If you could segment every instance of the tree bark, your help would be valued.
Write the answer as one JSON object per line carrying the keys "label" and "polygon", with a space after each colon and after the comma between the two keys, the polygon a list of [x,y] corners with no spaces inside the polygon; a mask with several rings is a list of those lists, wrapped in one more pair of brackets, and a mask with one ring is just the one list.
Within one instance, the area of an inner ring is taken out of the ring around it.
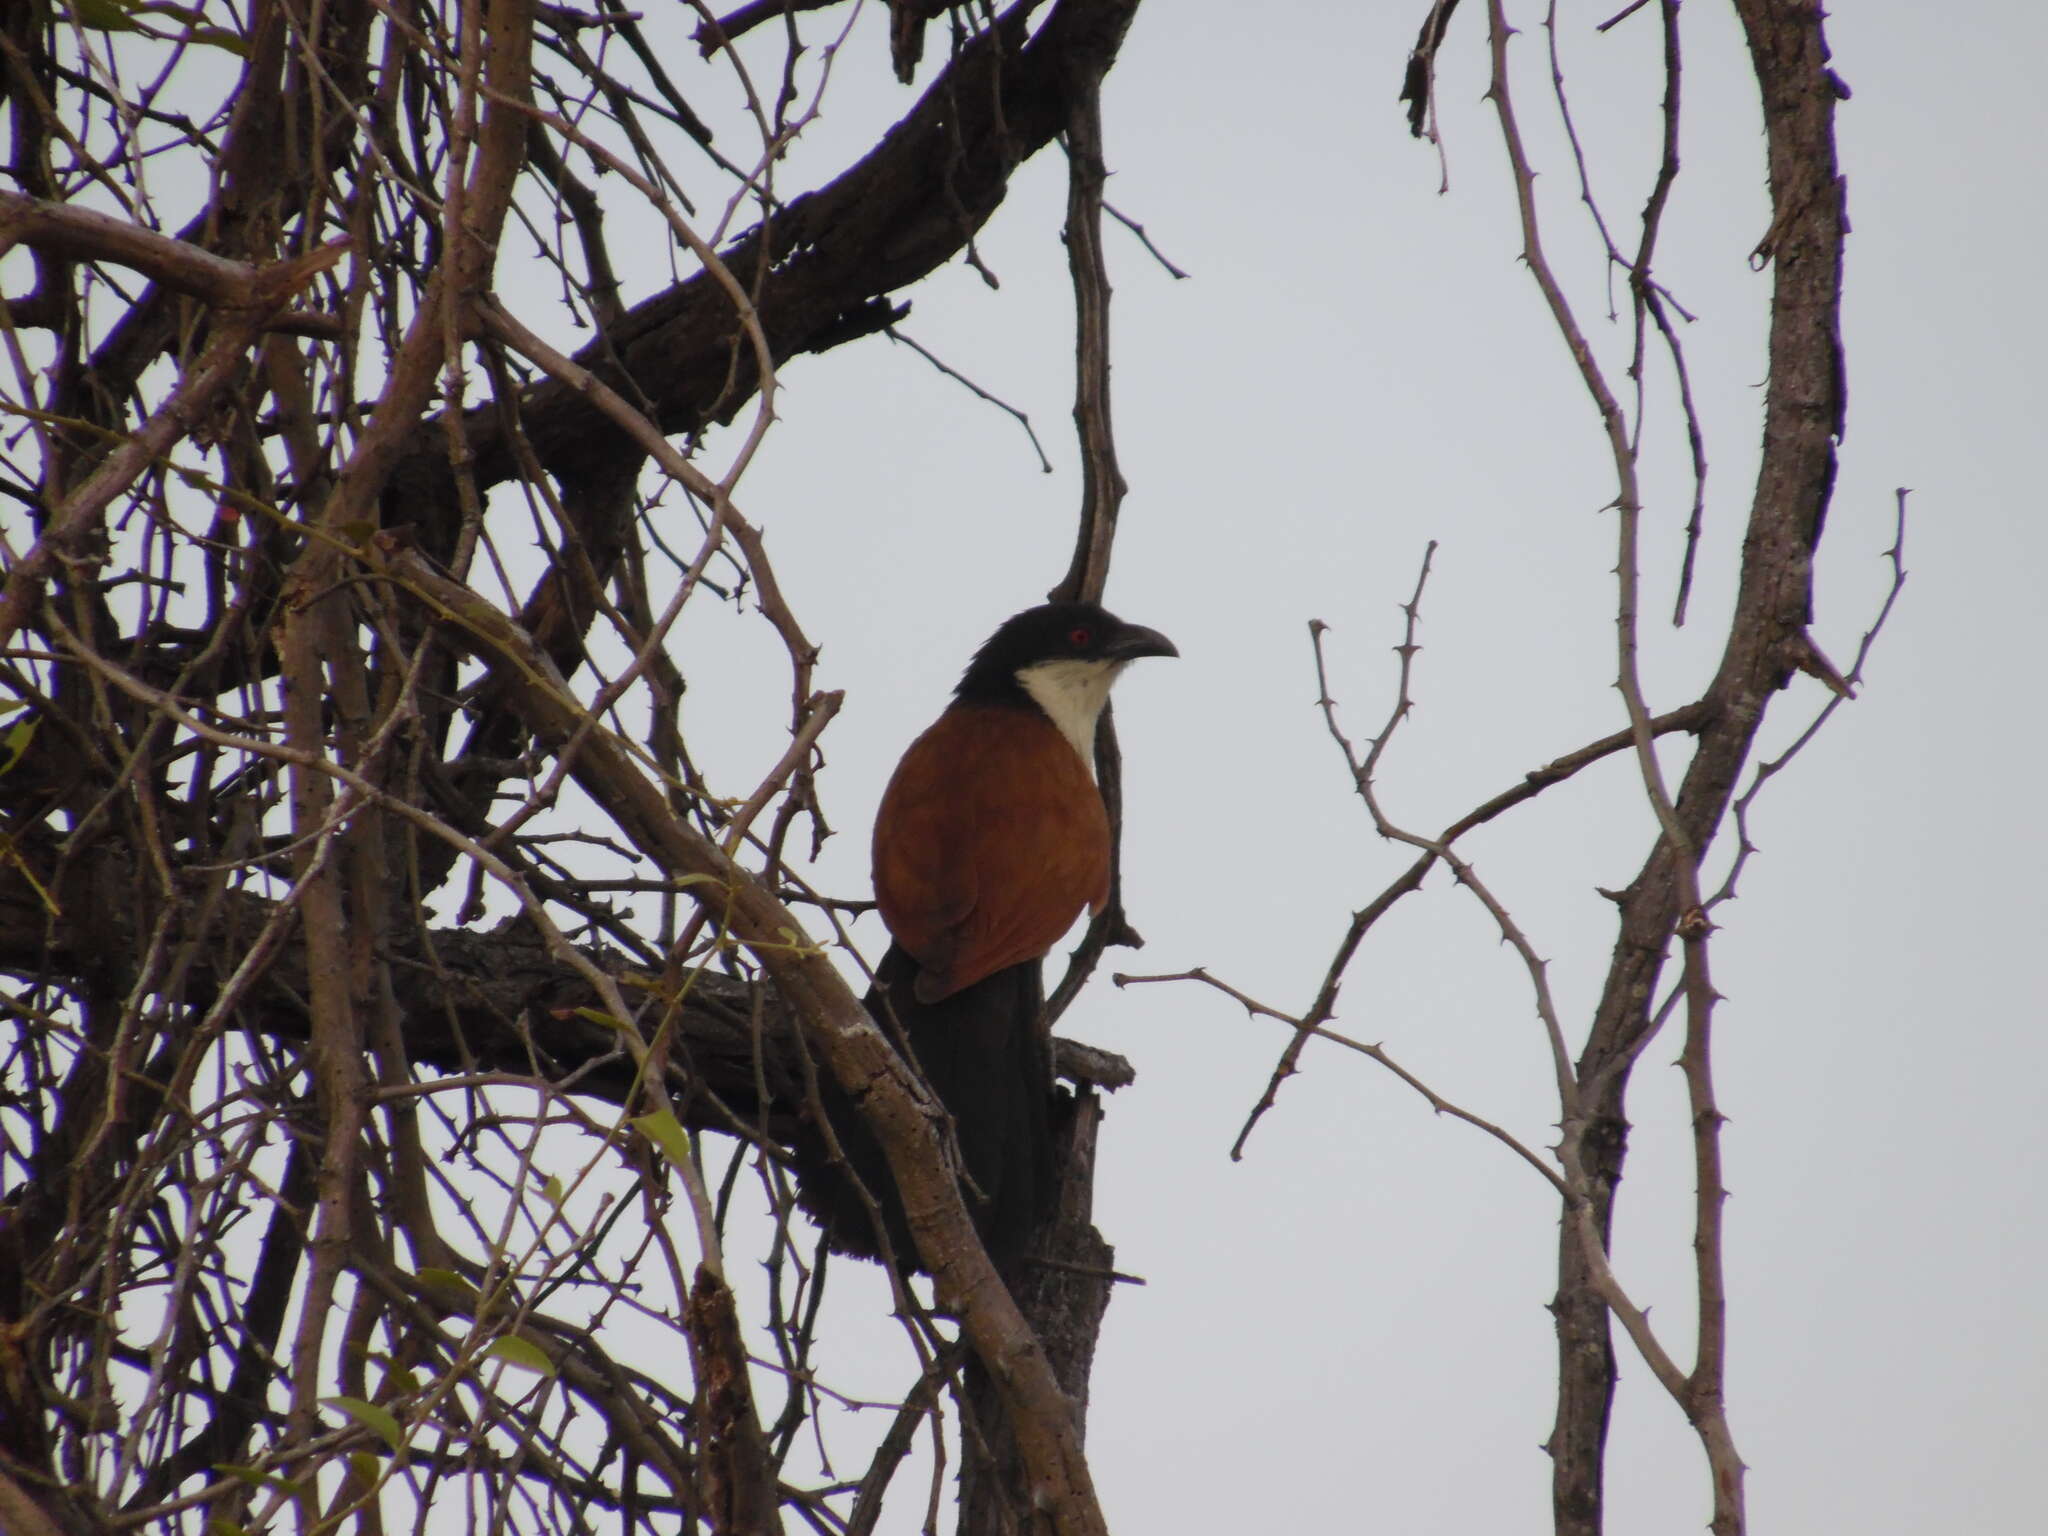
{"label": "tree bark", "polygon": [[[1773,272],[1762,456],[1746,533],[1736,605],[1720,665],[1702,700],[1707,713],[1675,803],[1695,863],[1704,857],[1723,821],[1773,695],[1809,662],[1812,567],[1834,482],[1847,402],[1839,314],[1847,217],[1833,139],[1835,103],[1846,93],[1828,65],[1822,10],[1807,0],[1736,0],[1760,90],[1767,143],[1772,220],[1755,253]],[[1663,838],[1621,897],[1618,939],[1591,1030],[1576,1064],[1584,1117],[1577,1129],[1592,1182],[1593,1215],[1604,1245],[1611,1241],[1613,1210],[1627,1152],[1626,1093],[1630,1072],[1649,1034],[1652,1002],[1680,919],[1679,850]],[[1607,1310],[1598,1297],[1578,1237],[1568,1220],[1561,1231],[1556,1319],[1560,1375],[1557,1419],[1551,1439],[1555,1525],[1561,1536],[1599,1536],[1604,1518],[1602,1467],[1616,1377]]]}

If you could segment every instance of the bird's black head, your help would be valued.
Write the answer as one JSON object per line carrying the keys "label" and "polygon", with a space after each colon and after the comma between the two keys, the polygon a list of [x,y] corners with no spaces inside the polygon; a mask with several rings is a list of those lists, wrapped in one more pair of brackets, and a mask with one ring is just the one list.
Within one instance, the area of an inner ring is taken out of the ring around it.
{"label": "bird's black head", "polygon": [[1172,642],[1155,630],[1124,622],[1098,605],[1084,602],[1050,603],[1021,612],[1006,620],[975,654],[955,693],[963,702],[1024,702],[1030,698],[1019,675],[1065,662],[1077,665],[1058,668],[1061,673],[1101,675],[1104,690],[1126,663],[1142,657],[1179,655]]}

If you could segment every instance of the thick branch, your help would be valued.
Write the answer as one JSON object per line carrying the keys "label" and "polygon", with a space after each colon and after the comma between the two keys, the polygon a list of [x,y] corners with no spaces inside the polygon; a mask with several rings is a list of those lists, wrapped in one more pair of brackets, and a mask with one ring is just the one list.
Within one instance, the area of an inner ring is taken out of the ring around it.
{"label": "thick branch", "polygon": [[[408,1057],[430,1073],[542,1078],[599,1101],[624,1106],[634,1082],[634,1062],[618,1048],[615,1029],[578,1010],[603,1011],[604,1000],[578,971],[560,963],[541,934],[524,924],[501,928],[399,928],[386,941]],[[678,1114],[693,1128],[730,1131],[759,1126],[779,1140],[800,1110],[803,1087],[792,1011],[774,986],[707,972],[690,977],[674,1025],[679,1045],[669,1075]],[[141,946],[127,928],[133,905],[120,900],[132,877],[111,853],[67,864],[59,880],[55,844],[41,840],[15,846],[16,857],[0,865],[0,972],[80,988],[92,980],[124,992]],[[247,936],[263,932],[275,911],[269,901],[229,891],[204,933],[171,932],[176,948],[197,940],[204,950],[186,972],[185,1004],[205,1010],[237,962]],[[284,945],[246,1000],[241,1027],[277,1039],[303,1042],[309,1032],[307,959],[296,937]],[[1125,1058],[1072,1041],[1055,1040],[1055,1070],[1070,1082],[1113,1090],[1134,1080]],[[638,968],[616,952],[588,950],[587,957],[635,996]],[[44,893],[59,907],[53,920]]]}
{"label": "thick branch", "polygon": [[[1613,1195],[1625,1157],[1627,1076],[1653,1025],[1648,1005],[1684,909],[1681,858],[1702,858],[1722,823],[1773,692],[1784,686],[1798,666],[1811,612],[1811,570],[1835,476],[1835,447],[1846,405],[1839,325],[1844,209],[1833,139],[1833,112],[1840,87],[1829,70],[1819,8],[1787,0],[1737,0],[1763,99],[1773,216],[1757,255],[1774,266],[1763,454],[1745,540],[1737,602],[1720,666],[1702,700],[1709,713],[1672,808],[1688,852],[1664,835],[1622,897],[1619,936],[1592,1030],[1577,1064],[1586,1118],[1566,1133],[1580,1138],[1600,1243],[1610,1240]],[[1557,1316],[1561,1368],[1559,1418],[1549,1447],[1562,1466],[1598,1467],[1614,1379],[1605,1310],[1580,1242],[1568,1231],[1561,1243]],[[1569,1490],[1559,1483],[1558,1530],[1596,1536],[1602,1522],[1596,1474]],[[1739,1462],[1708,1445],[1715,1468],[1719,1509],[1740,1511]],[[1714,1380],[1694,1385],[1688,1411],[1709,1426],[1719,1422],[1718,1372]]]}
{"label": "thick branch", "polygon": [[[875,332],[901,313],[886,296],[924,277],[960,252],[1004,199],[1010,175],[1063,129],[1078,82],[1099,77],[1113,62],[1138,0],[1059,0],[1036,35],[1026,36],[1036,0],[1022,0],[964,48],[915,107],[870,153],[829,185],[793,200],[721,253],[726,267],[752,285],[752,300],[777,362]],[[755,364],[740,345],[730,300],[710,273],[700,273],[630,310],[612,331],[577,354],[576,361],[631,399],[644,399],[664,432],[691,432],[732,417],[755,388]],[[619,450],[619,436],[575,389],[553,381],[537,385],[519,411],[520,422],[549,470],[566,475],[593,471]],[[466,421],[482,486],[507,479],[515,467],[496,412],[480,407]],[[417,490],[433,495],[445,478],[445,448],[423,437],[408,465]]]}
{"label": "thick branch", "polygon": [[[0,190],[0,251],[18,244],[74,259],[109,262],[127,267],[174,290],[217,307],[249,307],[259,302],[268,282],[264,268],[215,254],[197,245],[92,209],[39,200]],[[332,321],[319,328],[326,333],[335,329]],[[319,317],[301,317],[302,323]]]}

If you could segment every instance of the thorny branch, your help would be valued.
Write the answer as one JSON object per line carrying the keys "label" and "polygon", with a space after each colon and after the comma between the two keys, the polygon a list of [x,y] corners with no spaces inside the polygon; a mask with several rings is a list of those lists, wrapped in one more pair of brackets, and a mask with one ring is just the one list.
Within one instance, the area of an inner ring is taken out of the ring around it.
{"label": "thorny branch", "polygon": [[[1437,546],[1432,542],[1425,555],[1412,596],[1401,608],[1405,618],[1395,705],[1362,762],[1338,725],[1328,685],[1322,638],[1328,626],[1314,620],[1310,627],[1318,681],[1318,707],[1358,789],[1385,835],[1424,849],[1420,858],[1353,917],[1314,998],[1232,1146],[1233,1161],[1241,1158],[1257,1122],[1274,1106],[1282,1083],[1299,1070],[1299,1059],[1310,1035],[1334,1017],[1342,979],[1369,932],[1398,901],[1421,889],[1425,877],[1439,862],[1452,861],[1454,872],[1471,870],[1452,853],[1452,845],[1464,835],[1606,757],[1633,746],[1633,732],[1622,731],[1582,747],[1528,773],[1514,786],[1473,809],[1432,839],[1398,831],[1385,819],[1371,790],[1373,773],[1398,725],[1413,708],[1408,685],[1419,646],[1415,638],[1422,594]],[[1703,712],[1693,706],[1660,717],[1651,723],[1657,735],[1694,730]],[[1525,962],[1540,976],[1542,963],[1523,947]],[[1562,1045],[1554,1029],[1551,1033],[1554,1061]],[[1567,1091],[1568,1068],[1560,1076],[1561,1091]]]}
{"label": "thorny branch", "polygon": [[[1671,357],[1690,458],[1690,500],[1675,616],[1682,623],[1699,553],[1707,457],[1693,385],[1671,316],[1690,319],[1653,275],[1658,236],[1677,184],[1682,67],[1678,4],[1663,4],[1662,150],[1632,256],[1620,252],[1596,198],[1566,93],[1554,9],[1546,13],[1552,95],[1608,265],[1627,273],[1632,300],[1631,410],[1624,403],[1545,251],[1535,173],[1516,112],[1506,3],[1486,5],[1491,99],[1511,171],[1525,262],[1590,402],[1616,487],[1616,676],[1626,728],[1564,760],[1565,771],[1479,809],[1434,840],[1402,829],[1380,805],[1374,774],[1408,708],[1421,580],[1407,605],[1394,708],[1362,760],[1337,723],[1327,682],[1320,621],[1311,625],[1324,721],[1380,834],[1424,849],[1423,858],[1357,915],[1311,1006],[1294,1015],[1247,998],[1197,968],[1171,979],[1203,981],[1295,1031],[1234,1149],[1272,1104],[1310,1037],[1327,1033],[1343,973],[1378,917],[1444,861],[1523,959],[1556,1078],[1561,1129],[1553,1181],[1564,1206],[1556,1303],[1560,1369],[1557,1423],[1550,1442],[1555,1523],[1562,1536],[1596,1536],[1602,1527],[1604,1455],[1615,1373],[1607,1320],[1613,1315],[1698,1434],[1710,1475],[1716,1533],[1733,1536],[1745,1528],[1743,1473],[1722,1400],[1727,1331],[1722,1222],[1721,1123],[1712,1074],[1711,908],[1728,899],[1751,852],[1746,817],[1755,796],[1848,696],[1903,581],[1902,539],[1893,545],[1894,583],[1845,680],[1811,637],[1811,567],[1830,493],[1844,406],[1839,317],[1843,217],[1832,139],[1832,104],[1847,92],[1829,70],[1818,10],[1777,0],[1739,0],[1768,136],[1773,221],[1754,258],[1774,269],[1762,458],[1727,638],[1717,672],[1692,702],[1658,714],[1647,699],[1639,667],[1641,460],[1649,411],[1643,364],[1652,333]],[[1511,916],[1451,845],[1460,829],[1534,798],[1547,783],[1626,750],[1658,830],[1639,876],[1615,897],[1621,930],[1600,1001],[1574,1049],[1549,994],[1545,964]],[[1676,1005],[1687,1020],[1682,1054],[1694,1150],[1694,1360],[1680,1365],[1622,1286],[1609,1259],[1616,1193],[1626,1150],[1625,1086],[1641,1050]],[[1740,798],[1735,793],[1774,694],[1804,671],[1835,695],[1782,757],[1757,766]],[[1430,5],[1403,87],[1411,131],[1440,144],[1433,79],[1455,1]],[[1716,834],[1732,812],[1740,844],[1721,892],[1703,900],[1700,872]],[[1696,738],[1683,770],[1669,777],[1656,743],[1678,730]],[[1666,1003],[1652,1010],[1660,970],[1675,947],[1682,972]],[[1642,7],[1631,6],[1601,25],[1603,32]]]}
{"label": "thorny branch", "polygon": [[[1076,546],[1066,575],[1047,595],[1051,600],[1104,600],[1118,518],[1127,486],[1117,459],[1111,412],[1110,313],[1111,290],[1102,238],[1103,188],[1106,181],[1098,82],[1076,97],[1064,135],[1069,175],[1065,234],[1076,313],[1076,382],[1074,416],[1084,479]],[[1111,945],[1142,946],[1122,906],[1121,844],[1113,844],[1108,900],[1091,919],[1060,980],[1048,993],[1047,1022],[1057,1022]],[[1096,777],[1113,826],[1122,825],[1121,759],[1112,706],[1104,707],[1096,734]]]}
{"label": "thorny branch", "polygon": [[1497,1139],[1561,1193],[1567,1193],[1562,1178],[1533,1150],[1507,1130],[1440,1095],[1424,1081],[1398,1064],[1381,1046],[1356,1040],[1324,1025],[1313,1025],[1267,1006],[1198,967],[1187,972],[1152,975],[1115,974],[1112,979],[1117,986],[1193,981],[1215,988],[1239,1003],[1251,1017],[1268,1017],[1297,1031],[1297,1037],[1308,1036],[1324,1039],[1372,1059],[1424,1098],[1435,1112],[1456,1118]]}

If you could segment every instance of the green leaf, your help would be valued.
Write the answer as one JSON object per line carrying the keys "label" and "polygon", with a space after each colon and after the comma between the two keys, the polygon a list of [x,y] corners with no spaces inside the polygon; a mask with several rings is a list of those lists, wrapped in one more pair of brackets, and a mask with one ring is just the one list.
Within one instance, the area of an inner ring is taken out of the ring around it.
{"label": "green leaf", "polygon": [[556,1366],[541,1348],[525,1339],[507,1334],[495,1340],[485,1351],[486,1356],[497,1359],[515,1367],[551,1377],[556,1374]]}
{"label": "green leaf", "polygon": [[247,1536],[245,1528],[236,1522],[221,1516],[214,1516],[208,1520],[204,1528],[206,1536]]}
{"label": "green leaf", "polygon": [[601,1010],[585,1006],[579,1006],[572,1010],[576,1017],[617,1030],[624,1030],[629,1027],[616,1017]]}
{"label": "green leaf", "polygon": [[403,1432],[397,1419],[388,1409],[361,1399],[344,1396],[322,1398],[323,1404],[338,1409],[357,1423],[379,1435],[395,1453],[402,1450],[404,1442]]}
{"label": "green leaf", "polygon": [[687,1136],[672,1111],[663,1110],[634,1119],[631,1124],[658,1147],[670,1162],[680,1168],[691,1168],[690,1148]]}
{"label": "green leaf", "polygon": [[566,1198],[567,1191],[560,1178],[555,1175],[549,1175],[543,1185],[543,1195],[552,1207],[560,1208]]}
{"label": "green leaf", "polygon": [[450,1270],[437,1268],[423,1268],[413,1276],[420,1289],[444,1305],[472,1312],[477,1310],[481,1302],[481,1294],[475,1285],[462,1276]]}
{"label": "green leaf", "polygon": [[298,1491],[300,1483],[252,1467],[229,1464],[214,1464],[213,1471],[232,1477],[250,1486],[291,1495]]}
{"label": "green leaf", "polygon": [[0,777],[11,771],[30,747],[40,723],[40,716],[30,715],[13,724],[0,738]]}
{"label": "green leaf", "polygon": [[365,1451],[349,1453],[348,1461],[357,1479],[366,1489],[375,1487],[382,1475],[383,1463],[377,1456]]}
{"label": "green leaf", "polygon": [[194,44],[215,47],[244,59],[251,57],[251,47],[248,39],[239,33],[216,26],[199,26],[187,34],[187,41]]}
{"label": "green leaf", "polygon": [[72,0],[67,8],[72,17],[83,27],[105,31],[133,31],[138,29],[130,13],[134,7],[130,0],[77,0]]}

